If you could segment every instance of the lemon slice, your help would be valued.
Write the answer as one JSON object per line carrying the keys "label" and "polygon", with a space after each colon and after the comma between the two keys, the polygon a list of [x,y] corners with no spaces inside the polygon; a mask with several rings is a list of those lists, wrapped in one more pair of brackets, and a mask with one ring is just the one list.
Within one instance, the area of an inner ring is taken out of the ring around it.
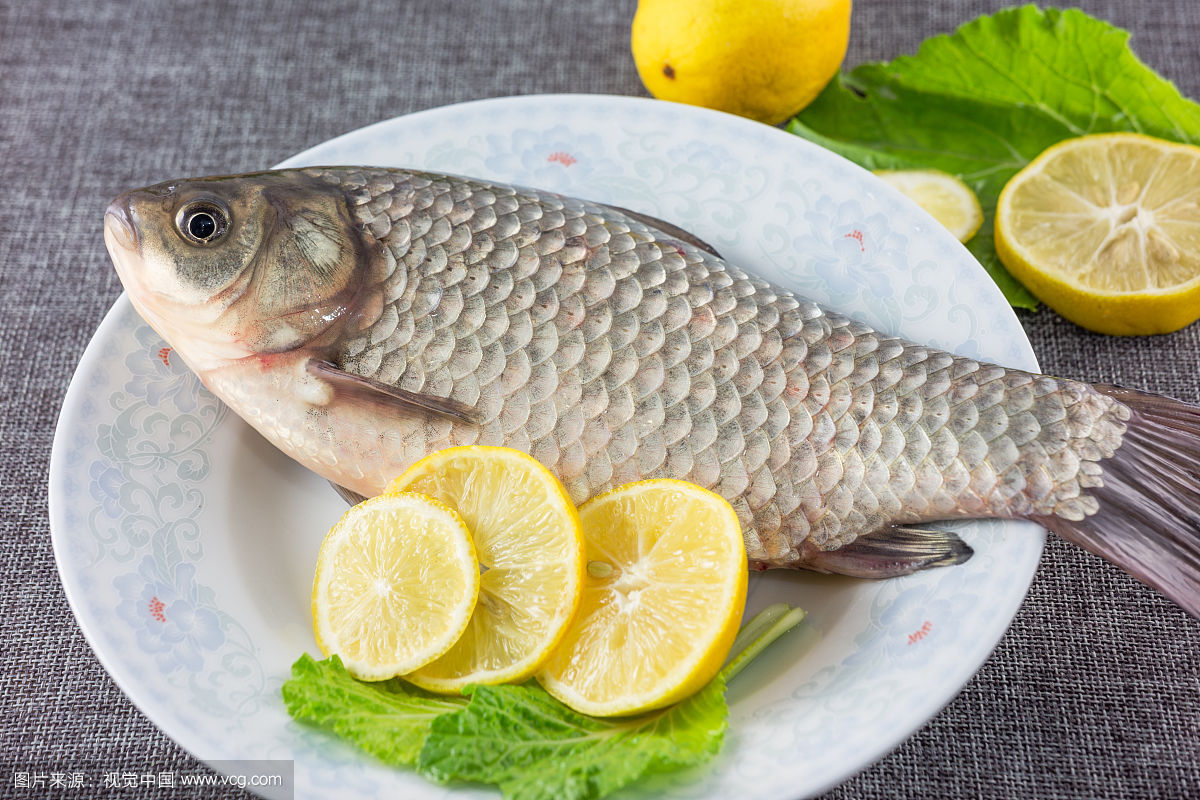
{"label": "lemon slice", "polygon": [[481,567],[479,601],[463,636],[441,657],[405,678],[430,691],[453,693],[468,685],[521,681],[532,676],[562,637],[578,605],[583,581],[583,545],[578,512],[559,481],[536,460],[519,451],[500,447],[472,446],[441,450],[419,461],[394,481],[388,491],[419,491],[454,507],[470,527]]}
{"label": "lemon slice", "polygon": [[875,172],[876,176],[911,199],[947,229],[961,242],[966,242],[974,236],[983,222],[983,213],[976,195],[965,183],[955,176],[936,170],[884,170]]}
{"label": "lemon slice", "polygon": [[1046,150],[1010,180],[999,197],[995,225],[996,250],[1006,267],[1042,301],[1069,320],[1097,332],[1122,335],[1165,333],[1184,327],[1200,316],[1200,148],[1137,134],[1102,134],[1069,139]]}
{"label": "lemon slice", "polygon": [[478,597],[479,573],[471,535],[463,521],[449,506],[413,493],[373,498],[349,509],[324,539],[318,555],[312,601],[313,622],[318,645],[326,655],[338,654],[349,673],[362,680],[383,680],[415,669],[439,657],[459,638],[469,622]]}
{"label": "lemon slice", "polygon": [[719,496],[687,482],[663,479],[628,484],[594,498],[579,508],[587,547],[587,578],[580,609],[566,636],[537,678],[549,692],[576,711],[595,716],[626,715],[668,705],[698,691],[718,672],[735,637],[745,603],[748,569],[740,524],[732,507]]}

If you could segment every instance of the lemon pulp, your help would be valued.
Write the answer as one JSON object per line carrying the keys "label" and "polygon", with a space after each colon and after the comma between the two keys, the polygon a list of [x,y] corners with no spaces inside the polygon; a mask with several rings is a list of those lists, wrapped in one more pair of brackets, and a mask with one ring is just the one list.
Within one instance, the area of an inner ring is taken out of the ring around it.
{"label": "lemon pulp", "polygon": [[478,595],[479,577],[472,539],[460,516],[443,504],[420,495],[402,494],[368,500],[348,510],[324,539],[317,559],[312,600],[314,630],[318,644],[325,655],[338,654],[349,673],[363,680],[383,680],[416,669],[441,655],[460,637],[470,618]]}
{"label": "lemon pulp", "polygon": [[962,243],[972,238],[983,222],[983,213],[977,197],[973,191],[956,176],[936,170],[882,170],[875,173],[879,178],[910,198],[942,225]]}
{"label": "lemon pulp", "polygon": [[578,513],[559,481],[535,459],[520,451],[500,447],[472,446],[441,450],[419,461],[397,478],[388,491],[420,491],[456,509],[471,530],[481,569],[479,600],[462,637],[443,655],[405,678],[431,691],[455,693],[467,685],[522,681],[533,674],[560,640],[578,604],[582,588],[583,546]]}
{"label": "lemon pulp", "polygon": [[589,500],[580,509],[587,550],[587,576],[580,608],[561,645],[554,651],[538,678],[548,692],[579,712],[597,716],[630,714],[668,705],[695,693],[717,673],[732,643],[744,608],[748,570],[740,524],[733,509],[723,498],[687,482],[663,479],[629,484]]}

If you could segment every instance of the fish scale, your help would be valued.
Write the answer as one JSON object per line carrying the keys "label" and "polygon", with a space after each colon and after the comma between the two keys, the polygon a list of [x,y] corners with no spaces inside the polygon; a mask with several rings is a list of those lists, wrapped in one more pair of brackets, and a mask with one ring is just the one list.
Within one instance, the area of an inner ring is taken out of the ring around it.
{"label": "fish scale", "polygon": [[576,503],[627,481],[670,475],[696,482],[729,498],[746,530],[749,559],[763,567],[802,563],[808,549],[831,550],[896,524],[957,516],[1054,514],[1076,520],[1096,509],[1083,489],[1099,480],[1095,462],[1118,448],[1128,413],[1120,403],[1083,385],[986,365],[891,337],[758,280],[629,216],[583,201],[451,177],[392,170],[310,170],[306,173],[347,190],[356,224],[385,248],[390,270],[379,289],[387,301],[357,336],[345,340],[335,360],[349,373],[463,401],[481,414],[477,425],[430,420],[405,439],[402,460],[412,461],[437,448],[462,444],[505,444],[526,449],[558,474]]}

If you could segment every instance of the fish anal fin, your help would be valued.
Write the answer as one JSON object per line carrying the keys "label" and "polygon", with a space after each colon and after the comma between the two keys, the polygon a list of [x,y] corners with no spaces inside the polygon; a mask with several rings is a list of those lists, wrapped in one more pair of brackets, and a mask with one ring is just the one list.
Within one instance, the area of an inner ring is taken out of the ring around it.
{"label": "fish anal fin", "polygon": [[894,526],[862,537],[836,550],[824,551],[813,548],[803,552],[798,566],[819,572],[871,579],[890,578],[929,568],[962,564],[973,555],[973,549],[952,531],[908,526]]}
{"label": "fish anal fin", "polygon": [[607,206],[650,227],[655,228],[671,237],[684,242],[721,259],[721,257],[715,248],[696,235],[672,223],[640,212],[636,212],[626,208],[617,206]]}
{"label": "fish anal fin", "polygon": [[408,391],[368,378],[350,373],[325,360],[311,358],[306,365],[307,371],[312,375],[330,384],[334,390],[354,398],[380,403],[393,407],[404,413],[433,414],[472,424],[478,424],[478,414],[475,408],[454,399]]}

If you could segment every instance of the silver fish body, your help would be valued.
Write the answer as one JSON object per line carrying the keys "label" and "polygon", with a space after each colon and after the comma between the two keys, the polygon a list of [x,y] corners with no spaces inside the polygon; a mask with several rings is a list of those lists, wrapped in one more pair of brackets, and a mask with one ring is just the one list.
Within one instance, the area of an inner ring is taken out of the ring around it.
{"label": "silver fish body", "polygon": [[[1026,517],[1074,530],[1101,509],[1106,462],[1120,451],[1135,411],[1119,391],[998,367],[891,337],[768,283],[630,214],[588,201],[452,176],[381,168],[316,168],[164,185],[121,196],[109,210],[108,246],[136,306],[217,394],[282,450],[331,480],[370,497],[416,459],[444,446],[501,444],[527,451],[557,474],[576,502],[627,481],[656,477],[686,478],[730,500],[744,525],[748,556],[755,565],[843,570],[824,555],[903,526],[960,517]],[[447,398],[472,415],[409,413],[360,397],[361,387],[392,387],[412,397]],[[181,215],[206,203],[229,216],[226,242],[177,242]],[[216,263],[212,253],[237,246]],[[219,265],[198,268],[196,256]]]}

